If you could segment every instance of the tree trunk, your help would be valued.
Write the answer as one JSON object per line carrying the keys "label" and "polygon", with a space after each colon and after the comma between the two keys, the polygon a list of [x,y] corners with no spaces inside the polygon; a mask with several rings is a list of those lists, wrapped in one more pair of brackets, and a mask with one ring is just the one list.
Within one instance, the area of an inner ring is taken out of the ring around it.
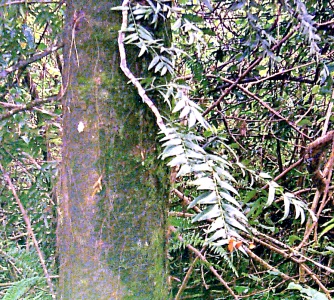
{"label": "tree trunk", "polygon": [[[108,1],[86,1],[75,0],[67,2],[67,11],[64,36],[64,80],[63,85],[66,92],[63,102],[63,157],[60,184],[60,204],[58,226],[58,241],[60,265],[59,299],[100,299],[168,299],[166,283],[165,244],[165,206],[168,196],[168,180],[165,172],[157,160],[156,138],[157,132],[154,117],[137,96],[119,69],[117,36],[121,21],[119,13],[114,12],[109,9],[120,4]],[[134,66],[135,60],[129,63]]]}

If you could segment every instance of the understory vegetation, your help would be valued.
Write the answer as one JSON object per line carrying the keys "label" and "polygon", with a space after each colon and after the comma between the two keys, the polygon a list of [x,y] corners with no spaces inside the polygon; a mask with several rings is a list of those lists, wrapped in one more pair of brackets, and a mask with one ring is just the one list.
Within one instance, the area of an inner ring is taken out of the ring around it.
{"label": "understory vegetation", "polygon": [[[266,1],[126,1],[109,13],[123,15],[123,24],[109,37],[118,41],[124,72],[157,119],[157,125],[162,130],[156,141],[161,149],[160,158],[170,170],[171,192],[168,207],[168,222],[166,238],[168,246],[169,286],[173,299],[331,299],[334,292],[334,232],[332,171],[334,162],[333,93],[334,49],[334,9],[332,1],[298,0]],[[57,208],[57,179],[61,157],[62,108],[59,100],[66,90],[62,83],[62,34],[66,3],[51,1],[1,1],[0,6],[0,237],[0,299],[51,299],[48,281],[57,282],[58,265],[56,248]],[[138,60],[146,61],[150,76],[137,78],[132,74],[138,72],[125,64],[128,47],[137,49]],[[164,25],[169,40],[154,35],[156,28]],[[74,36],[72,48],[76,48]]]}

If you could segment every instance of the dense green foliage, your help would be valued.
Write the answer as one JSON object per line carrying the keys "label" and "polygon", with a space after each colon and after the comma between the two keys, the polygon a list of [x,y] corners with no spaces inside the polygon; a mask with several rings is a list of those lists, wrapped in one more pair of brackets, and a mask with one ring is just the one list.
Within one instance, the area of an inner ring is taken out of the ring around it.
{"label": "dense green foliage", "polygon": [[[124,44],[134,44],[138,49],[138,59],[144,56],[152,62],[147,66],[153,75],[138,81],[162,116],[166,127],[158,138],[163,148],[161,157],[171,169],[172,196],[170,202],[169,254],[171,291],[176,299],[328,299],[333,293],[334,272],[332,265],[334,252],[333,235],[334,221],[331,177],[334,160],[332,113],[334,7],[330,1],[211,1],[192,2],[139,1],[114,10],[128,10],[128,25]],[[0,163],[9,175],[22,203],[27,211],[50,273],[56,274],[55,250],[56,198],[54,192],[56,172],[59,160],[60,109],[54,95],[59,92],[61,80],[61,50],[47,52],[50,47],[60,43],[63,5],[59,4],[28,4],[22,0],[21,4],[0,4],[1,48],[0,91]],[[12,299],[20,299],[17,286],[25,286],[25,299],[47,299],[46,284],[41,278],[43,273],[23,219],[5,179],[1,177],[0,195],[1,245],[0,293],[18,295]],[[172,26],[172,43],[155,36],[154,28],[163,22]],[[170,106],[170,113],[160,108],[163,100]],[[35,61],[35,53],[45,53],[43,57]]]}
{"label": "dense green foliage", "polygon": [[[56,211],[55,178],[60,157],[59,157],[61,109],[54,100],[60,88],[61,75],[58,63],[60,55],[48,49],[55,45],[62,30],[62,17],[63,13],[61,4],[26,4],[23,0],[22,4],[10,5],[2,1],[0,5],[0,54],[1,69],[0,80],[0,162],[12,180],[22,204],[29,216],[34,232],[45,257],[47,267],[51,273],[56,274],[55,248]],[[1,221],[0,240],[0,278],[1,299],[48,299],[47,287],[40,262],[22,215],[11,190],[7,189],[8,182],[1,175],[0,188],[0,216]]]}

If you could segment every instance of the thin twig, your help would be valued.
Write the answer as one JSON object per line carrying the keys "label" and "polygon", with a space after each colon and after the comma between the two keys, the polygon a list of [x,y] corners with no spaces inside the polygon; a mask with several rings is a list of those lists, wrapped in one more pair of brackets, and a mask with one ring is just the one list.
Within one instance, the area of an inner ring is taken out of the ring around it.
{"label": "thin twig", "polygon": [[258,256],[247,247],[244,247],[244,249],[248,255],[263,266],[268,270],[276,272],[285,280],[293,280],[292,278],[269,264],[261,258]]}
{"label": "thin twig", "polygon": [[[248,85],[254,85],[274,78],[285,73],[287,73],[297,69],[305,67],[310,65],[315,64],[315,61],[312,61],[301,65],[295,66],[291,68],[283,70],[279,72],[273,74],[266,77],[264,77],[258,80],[248,83]],[[284,79],[289,79],[289,77],[288,77]]]}
{"label": "thin twig", "polygon": [[[212,266],[201,252],[190,244],[187,244],[186,247],[191,251],[204,262],[207,263],[210,270],[216,277],[225,287],[228,291],[233,297],[235,300],[239,299],[238,297],[230,287],[226,281],[221,277],[216,269]],[[177,232],[176,228],[173,226],[169,226],[170,231],[174,232],[175,233]],[[184,242],[184,240],[181,235],[177,235],[177,238],[182,242]]]}
{"label": "thin twig", "polygon": [[309,267],[304,264],[301,264],[301,268],[303,268],[310,277],[317,283],[320,288],[326,295],[329,300],[333,299],[331,298],[329,290],[325,287],[317,276]]}
{"label": "thin twig", "polygon": [[230,85],[232,86],[233,84],[236,88],[237,87],[246,94],[254,99],[259,102],[259,103],[273,114],[280,118],[280,119],[284,121],[296,131],[308,139],[310,139],[310,137],[309,137],[304,133],[293,123],[283,116],[269,105],[261,99],[258,96],[251,92],[246,88],[245,88],[236,82],[238,81],[234,81],[224,78],[221,79],[232,84]]}
{"label": "thin twig", "polygon": [[246,152],[247,151],[238,141],[230,130],[230,129],[227,122],[225,115],[222,112],[221,114],[222,120],[226,129],[228,133],[234,141],[240,148]]}
{"label": "thin twig", "polygon": [[48,48],[44,51],[40,53],[35,54],[26,60],[20,61],[16,64],[12,66],[7,68],[0,72],[0,79],[4,78],[9,74],[32,63],[39,60],[44,57],[47,56],[53,52],[63,47],[63,44],[61,43],[50,47],[51,48]]}
{"label": "thin twig", "polygon": [[9,240],[15,240],[20,238],[24,236],[27,236],[29,234],[26,232],[24,233],[22,233],[12,237],[9,237]]}
{"label": "thin twig", "polygon": [[[220,104],[220,103],[225,97],[227,95],[239,84],[241,83],[241,82],[249,72],[250,72],[262,61],[264,57],[260,56],[252,62],[248,68],[231,84],[222,94],[217,101],[216,101],[209,107],[204,111],[202,115],[204,116],[208,114],[211,111]],[[284,37],[275,45],[271,48],[271,51],[273,51],[280,47],[283,43],[287,40],[299,29],[300,25],[299,23],[297,26],[296,26]]]}
{"label": "thin twig", "polygon": [[[23,273],[22,270],[19,269],[15,264],[16,259],[4,251],[0,249],[0,255],[4,256],[11,265],[16,272],[21,275]],[[16,274],[14,274],[15,276],[16,278]]]}
{"label": "thin twig", "polygon": [[[291,165],[287,168],[281,173],[274,178],[273,181],[277,181],[278,180],[284,176],[290,171],[302,163],[304,159],[302,158],[298,160],[298,161]],[[268,188],[269,184],[267,184],[260,189],[264,189]]]}
{"label": "thin twig", "polygon": [[6,113],[0,116],[0,121],[7,119],[20,112],[31,110],[33,110],[35,106],[41,105],[47,103],[58,101],[62,98],[63,92],[62,95],[53,96],[43,99],[38,99],[34,101],[32,101],[26,104],[20,105]]}
{"label": "thin twig", "polygon": [[[300,268],[301,268],[306,271],[306,272],[318,285],[326,294],[327,296],[329,295],[329,291],[324,286],[318,278],[304,263],[305,259],[304,260],[303,255],[299,255],[303,258],[301,259],[297,259],[296,256],[297,252],[289,253],[287,253],[284,251],[254,236],[252,238],[258,243],[277,253],[281,255],[285,258],[291,260],[296,263],[299,264]],[[247,233],[246,236],[248,236]],[[331,299],[330,296],[329,299]]]}
{"label": "thin twig", "polygon": [[[179,289],[176,295],[174,300],[179,300],[181,296],[182,293],[186,287],[187,284],[189,280],[196,263],[198,261],[199,257],[197,256],[192,263],[189,268],[187,272]],[[202,248],[202,250],[201,253],[203,250]]]}
{"label": "thin twig", "polygon": [[187,213],[183,212],[179,212],[171,211],[172,212],[168,212],[168,216],[172,216],[186,218],[191,218],[195,216],[195,214]]}
{"label": "thin twig", "polygon": [[39,258],[41,265],[43,269],[46,280],[49,287],[50,293],[53,299],[56,299],[56,297],[51,279],[49,274],[45,263],[44,256],[38,244],[38,242],[32,228],[31,224],[30,219],[23,205],[18,196],[15,188],[10,177],[0,162],[0,169],[3,174],[3,176],[8,185],[8,186],[12,193],[20,210],[23,217],[25,223],[27,227],[27,231],[29,235],[31,235],[32,240]]}
{"label": "thin twig", "polygon": [[325,270],[329,273],[334,274],[334,269],[328,268],[330,267],[325,266],[314,260],[297,251],[296,248],[293,248],[282,242],[265,234],[258,231],[255,231],[252,233],[258,236],[258,235],[266,239],[275,244],[280,246],[285,249],[288,249],[294,256],[298,256],[302,259],[306,260],[312,263],[318,267]]}
{"label": "thin twig", "polygon": [[282,281],[280,281],[277,285],[270,287],[266,289],[261,289],[263,290],[253,292],[245,295],[241,295],[238,297],[243,298],[250,299],[251,297],[255,295],[262,294],[269,291],[274,291],[280,286],[284,284],[285,284],[286,281],[284,280]]}

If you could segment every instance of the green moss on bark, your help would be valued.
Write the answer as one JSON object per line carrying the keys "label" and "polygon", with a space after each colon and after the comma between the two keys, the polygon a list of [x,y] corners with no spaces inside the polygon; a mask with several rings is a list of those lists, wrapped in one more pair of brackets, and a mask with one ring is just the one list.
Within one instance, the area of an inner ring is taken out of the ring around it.
{"label": "green moss on bark", "polygon": [[[61,212],[59,220],[58,235],[60,258],[60,299],[169,299],[166,283],[165,244],[165,211],[168,195],[168,179],[164,170],[157,159],[157,129],[154,116],[144,105],[119,69],[117,42],[115,38],[120,22],[118,13],[111,12],[110,8],[119,4],[106,1],[93,2],[68,1],[65,37],[66,46],[64,52],[65,67],[64,84],[67,90],[63,105],[64,112],[63,163],[61,178]],[[79,12],[83,16],[76,31],[72,30],[73,16]],[[82,132],[77,131],[80,121],[85,125]]]}

